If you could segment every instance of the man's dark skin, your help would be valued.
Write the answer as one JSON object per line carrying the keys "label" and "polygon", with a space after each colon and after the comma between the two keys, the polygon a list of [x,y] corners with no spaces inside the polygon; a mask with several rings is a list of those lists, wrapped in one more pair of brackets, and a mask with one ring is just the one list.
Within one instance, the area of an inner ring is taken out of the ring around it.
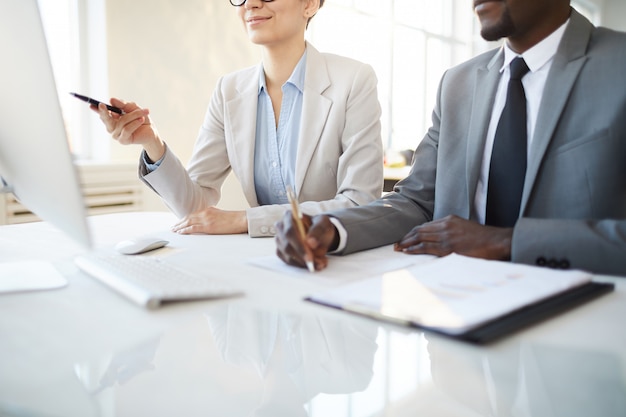
{"label": "man's dark skin", "polygon": [[[566,22],[570,13],[570,0],[474,0],[473,5],[481,25],[481,36],[489,41],[505,38],[508,46],[520,55],[541,41]],[[487,259],[510,260],[513,228],[502,228],[484,225],[456,216],[448,216],[415,227],[393,246],[395,250],[410,254],[428,254],[444,256],[454,252],[463,255]],[[298,236],[292,221],[291,213],[287,212],[282,221],[277,224],[276,242],[277,246],[277,255],[288,264],[305,267],[303,243],[312,249],[316,271],[323,269],[328,265],[327,253],[337,248],[339,240],[338,231],[325,214],[313,217],[305,216],[305,224],[308,230],[304,243]]]}

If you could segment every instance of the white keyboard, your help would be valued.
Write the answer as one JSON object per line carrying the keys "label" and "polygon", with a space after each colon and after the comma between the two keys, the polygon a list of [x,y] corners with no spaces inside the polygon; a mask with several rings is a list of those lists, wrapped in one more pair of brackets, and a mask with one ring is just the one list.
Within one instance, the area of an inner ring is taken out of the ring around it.
{"label": "white keyboard", "polygon": [[241,290],[232,287],[223,282],[212,278],[200,276],[173,266],[159,258],[151,256],[90,253],[86,255],[81,255],[75,258],[76,265],[85,272],[139,305],[151,309],[159,307],[163,302],[200,299],[220,298],[243,294]]}

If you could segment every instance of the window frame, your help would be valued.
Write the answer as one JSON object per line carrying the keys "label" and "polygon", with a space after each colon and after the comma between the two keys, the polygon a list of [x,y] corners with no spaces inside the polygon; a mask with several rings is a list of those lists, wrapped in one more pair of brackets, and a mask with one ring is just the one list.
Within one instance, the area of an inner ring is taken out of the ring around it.
{"label": "window frame", "polygon": [[[445,17],[450,14],[453,18],[437,33],[429,23],[431,17],[422,18],[416,25],[399,17],[393,12],[398,10],[398,4],[412,3],[415,10],[432,10],[433,3],[422,0],[387,0],[383,3],[376,0],[326,0],[323,8],[318,12],[320,16],[313,22],[306,36],[315,47],[323,51],[352,57],[372,65],[379,78],[379,97],[383,113],[381,118],[383,143],[388,153],[416,148],[431,124],[431,116],[440,79],[446,69],[463,62],[475,55],[498,46],[501,42],[486,42],[480,36],[480,26],[475,16],[467,11],[467,0],[439,0],[435,3],[443,6],[444,14],[437,16],[445,24]],[[412,93],[406,93],[403,83],[412,84],[411,80],[401,81],[395,76],[402,64],[394,52],[396,45],[400,42],[398,34],[403,31],[413,31],[422,37],[421,62],[432,62],[433,56],[429,55],[429,43],[438,43],[449,48],[449,60],[438,65],[424,66],[415,70],[420,86]],[[572,0],[572,6],[577,8],[595,24],[599,24],[601,9],[595,0]],[[374,56],[362,53],[357,44],[370,41],[387,42],[387,56]],[[379,22],[369,27],[345,28],[351,25],[350,16],[354,18],[353,22]],[[372,26],[387,27],[389,32],[371,36]],[[396,100],[400,95],[410,95],[417,98],[413,102]],[[400,106],[417,110],[412,114],[395,110]],[[351,48],[344,47],[342,43],[352,44]]]}
{"label": "window frame", "polygon": [[68,92],[75,92],[103,100],[108,98],[108,80],[106,34],[106,0],[38,0],[42,22],[46,35],[60,103],[62,109],[71,150],[77,160],[106,161],[110,159],[110,147],[108,141],[101,140],[104,135],[108,136],[98,117],[83,103],[70,96]]}

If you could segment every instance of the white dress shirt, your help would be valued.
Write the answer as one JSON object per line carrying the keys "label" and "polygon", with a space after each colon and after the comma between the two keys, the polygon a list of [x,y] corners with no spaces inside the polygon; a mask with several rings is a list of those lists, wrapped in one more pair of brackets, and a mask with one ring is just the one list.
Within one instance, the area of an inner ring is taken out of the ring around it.
{"label": "white dress shirt", "polygon": [[504,62],[500,71],[502,75],[500,79],[495,98],[483,155],[481,172],[478,182],[474,203],[479,222],[484,225],[486,208],[488,182],[491,157],[495,135],[499,120],[506,102],[507,88],[510,77],[510,64],[513,59],[520,56],[524,59],[530,70],[522,79],[527,103],[527,132],[528,144],[527,149],[528,155],[531,146],[544,88],[547,77],[560,42],[567,26],[569,19],[550,35],[524,53],[520,55],[511,50],[506,42],[503,46],[504,54]]}

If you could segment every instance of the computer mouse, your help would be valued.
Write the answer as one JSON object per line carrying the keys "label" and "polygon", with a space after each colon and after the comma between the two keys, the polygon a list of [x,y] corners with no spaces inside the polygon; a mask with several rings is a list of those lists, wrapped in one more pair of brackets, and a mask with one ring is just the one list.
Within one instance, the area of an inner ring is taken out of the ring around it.
{"label": "computer mouse", "polygon": [[156,237],[137,237],[139,238],[130,239],[119,242],[115,247],[116,250],[121,253],[127,255],[134,255],[143,253],[157,249],[166,246],[169,242],[169,241]]}

